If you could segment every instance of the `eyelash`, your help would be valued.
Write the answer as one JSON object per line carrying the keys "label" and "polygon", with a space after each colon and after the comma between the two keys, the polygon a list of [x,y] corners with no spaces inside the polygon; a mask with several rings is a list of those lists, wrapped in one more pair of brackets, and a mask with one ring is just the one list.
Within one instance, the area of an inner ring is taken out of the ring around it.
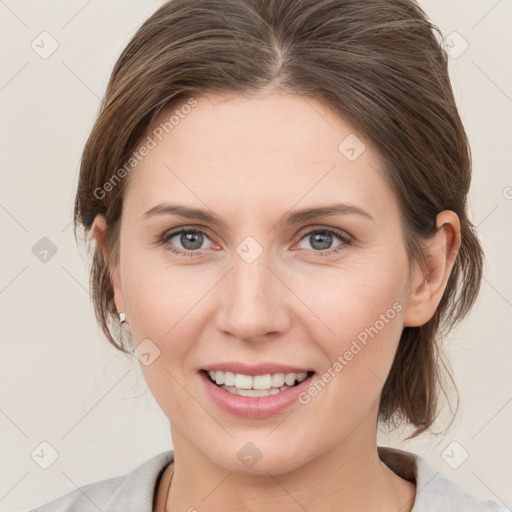
{"label": "eyelash", "polygon": [[[336,248],[327,250],[312,250],[313,256],[324,257],[332,256],[342,250],[346,246],[351,245],[352,241],[344,232],[333,228],[315,228],[300,235],[294,243],[299,241],[314,233],[326,233],[334,235],[342,241]],[[162,244],[166,243],[175,236],[185,233],[200,233],[207,237],[209,236],[206,231],[201,228],[181,228],[181,229],[168,233],[164,233],[161,239]],[[169,244],[167,249],[176,254],[192,257],[204,255],[202,251],[185,251],[174,248]]]}

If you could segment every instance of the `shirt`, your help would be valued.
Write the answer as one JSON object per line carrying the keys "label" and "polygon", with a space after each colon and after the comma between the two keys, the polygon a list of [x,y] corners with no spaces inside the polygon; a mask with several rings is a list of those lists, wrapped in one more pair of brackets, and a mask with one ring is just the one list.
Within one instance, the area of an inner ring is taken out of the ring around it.
{"label": "shirt", "polygon": [[[117,476],[85,485],[28,512],[102,512],[151,512],[163,510],[165,505],[161,497],[167,495],[171,473],[165,471],[174,461],[174,450],[169,450],[158,454],[147,460],[125,475]],[[379,457],[389,468],[401,477],[416,484],[416,494],[412,512],[511,512],[506,508],[491,500],[480,501],[449,480],[441,476],[420,456],[411,452],[388,447],[378,447]],[[157,490],[164,473],[163,488],[157,497]]]}

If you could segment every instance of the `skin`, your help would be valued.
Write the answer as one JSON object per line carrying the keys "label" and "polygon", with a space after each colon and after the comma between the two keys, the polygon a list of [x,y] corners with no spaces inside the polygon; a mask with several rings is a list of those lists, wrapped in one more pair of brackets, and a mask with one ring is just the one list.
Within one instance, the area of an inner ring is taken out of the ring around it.
{"label": "skin", "polygon": [[[428,245],[432,253],[426,278],[417,267],[410,276],[396,198],[382,177],[380,154],[360,135],[367,147],[355,161],[349,161],[337,148],[346,136],[355,132],[350,125],[316,100],[273,91],[247,97],[227,94],[196,97],[198,105],[134,168],[125,194],[120,235],[120,263],[113,270],[116,309],[124,312],[136,346],[148,337],[161,352],[149,366],[140,365],[150,390],[169,420],[175,455],[174,475],[167,502],[167,511],[205,510],[219,512],[264,510],[269,511],[411,511],[416,485],[397,476],[378,458],[376,440],[379,396],[390,369],[403,326],[420,326],[432,317],[442,297],[460,242],[460,225],[456,213],[446,210],[437,216],[438,232]],[[403,307],[333,379],[306,405],[295,403],[283,413],[264,419],[243,419],[222,411],[210,399],[197,372],[207,364],[228,360],[285,362],[312,369],[322,376],[365,327],[371,326],[397,301]],[[372,214],[373,220],[354,214],[339,214],[310,220],[288,227],[276,224],[290,209],[349,202]],[[144,220],[141,216],[157,203],[170,200],[214,212],[225,221],[225,227],[165,214]],[[162,235],[181,227],[203,228],[208,232],[198,250],[176,236],[162,244],[155,243]],[[235,250],[250,235],[262,246],[263,253],[249,265]],[[348,245],[333,235],[332,242],[320,245],[311,230],[331,227],[348,233],[353,241]],[[255,465],[246,468],[236,454],[249,441],[263,454]],[[108,261],[105,218],[98,214],[93,225],[93,235]],[[178,250],[203,253],[192,257],[173,254],[168,248],[173,244]],[[163,112],[155,126],[169,117],[169,112]],[[331,249],[341,247],[337,254],[325,255]]]}

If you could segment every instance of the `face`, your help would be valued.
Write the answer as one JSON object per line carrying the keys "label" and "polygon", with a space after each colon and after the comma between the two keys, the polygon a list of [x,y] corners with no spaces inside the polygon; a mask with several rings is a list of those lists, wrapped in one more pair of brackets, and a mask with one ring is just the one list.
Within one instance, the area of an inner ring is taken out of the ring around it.
{"label": "face", "polygon": [[[132,171],[124,199],[120,237],[120,263],[116,271],[115,296],[118,311],[124,311],[135,344],[149,354],[141,367],[150,390],[169,419],[176,450],[179,442],[229,471],[264,474],[288,472],[323,453],[375,441],[379,397],[403,328],[408,296],[408,266],[397,200],[384,180],[379,155],[351,126],[316,100],[278,93],[268,93],[249,97],[222,95],[196,97],[197,102],[151,150]],[[279,409],[256,405],[246,415],[224,407],[212,395],[202,369],[219,367],[222,363],[281,364],[316,373],[301,385],[301,393]],[[173,211],[145,213],[166,202],[201,210],[219,220],[182,216]],[[291,217],[295,212],[342,204],[355,207],[315,216]],[[245,451],[260,453],[261,459],[252,467],[242,465],[239,455]],[[171,110],[161,114],[153,129],[170,118]]]}

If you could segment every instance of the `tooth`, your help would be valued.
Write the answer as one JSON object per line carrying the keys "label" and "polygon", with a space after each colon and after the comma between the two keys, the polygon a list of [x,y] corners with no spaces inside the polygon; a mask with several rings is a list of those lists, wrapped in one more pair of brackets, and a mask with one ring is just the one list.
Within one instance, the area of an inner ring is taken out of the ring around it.
{"label": "tooth", "polygon": [[224,384],[227,386],[234,386],[235,384],[235,374],[231,372],[224,372]]}
{"label": "tooth", "polygon": [[294,383],[296,378],[296,374],[294,373],[290,373],[285,375],[285,382],[288,386],[292,386]]}
{"label": "tooth", "polygon": [[306,379],[307,377],[307,372],[303,372],[305,373],[300,373],[296,375],[296,379],[297,379],[299,383]]}
{"label": "tooth", "polygon": [[234,385],[239,389],[252,389],[253,385],[253,380],[252,376],[245,375],[236,373],[238,374],[235,374],[235,380]]}
{"label": "tooth", "polygon": [[258,390],[267,390],[271,388],[272,387],[271,382],[271,377],[270,373],[265,375],[259,376],[254,376],[253,379],[253,383],[252,385],[253,389]]}
{"label": "tooth", "polygon": [[229,387],[235,387],[242,389],[269,390],[273,388],[281,388],[285,385],[289,387],[293,386],[296,381],[300,383],[308,376],[307,372],[299,373],[298,374],[292,373],[287,374],[281,373],[252,376],[230,372],[226,372],[219,370],[211,370],[207,372],[212,380],[220,386],[225,385]]}
{"label": "tooth", "polygon": [[271,383],[272,387],[277,388],[279,388],[283,386],[285,381],[285,374],[281,373],[276,373],[271,376]]}
{"label": "tooth", "polygon": [[255,397],[268,396],[269,394],[269,390],[251,389],[238,389],[238,394],[241,396]]}
{"label": "tooth", "polygon": [[272,387],[269,391],[268,389],[263,390],[251,389],[240,389],[234,386],[230,386],[222,385],[221,388],[231,393],[231,394],[250,397],[261,397],[278,394],[279,392],[284,391],[291,388],[291,386],[282,386],[280,389]]}
{"label": "tooth", "polygon": [[223,385],[222,388],[231,393],[236,395],[238,394],[238,390],[237,388],[233,386],[229,386]]}

